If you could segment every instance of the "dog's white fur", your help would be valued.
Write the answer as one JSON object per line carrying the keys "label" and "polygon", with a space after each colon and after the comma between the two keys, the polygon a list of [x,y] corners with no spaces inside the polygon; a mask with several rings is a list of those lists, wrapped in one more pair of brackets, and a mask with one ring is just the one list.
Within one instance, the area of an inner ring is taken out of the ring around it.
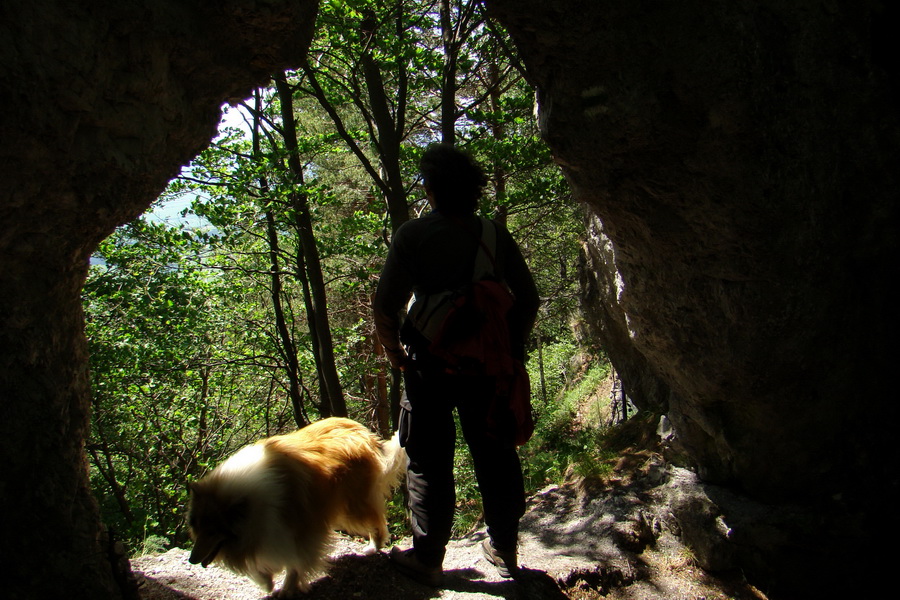
{"label": "dog's white fur", "polygon": [[306,590],[313,576],[324,570],[324,561],[334,529],[370,537],[366,553],[374,553],[388,541],[385,513],[385,501],[398,481],[405,467],[405,454],[396,437],[385,442],[359,423],[344,418],[327,418],[287,435],[269,438],[240,450],[205,477],[192,485],[189,522],[194,545],[189,561],[206,565],[214,561],[250,577],[269,593],[273,588],[273,576],[287,569],[287,574],[281,593],[287,595]]}

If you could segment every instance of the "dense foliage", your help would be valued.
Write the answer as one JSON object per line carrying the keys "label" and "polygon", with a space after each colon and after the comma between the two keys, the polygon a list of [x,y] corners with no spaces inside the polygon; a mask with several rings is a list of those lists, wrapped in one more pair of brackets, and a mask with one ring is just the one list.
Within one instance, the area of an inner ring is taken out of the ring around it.
{"label": "dense foliage", "polygon": [[[588,443],[565,430],[565,391],[572,382],[572,357],[579,353],[570,330],[576,302],[575,268],[581,217],[535,128],[533,94],[522,77],[503,31],[483,18],[478,1],[323,2],[318,33],[306,66],[283,74],[229,115],[241,116],[183,171],[150,214],[120,229],[98,249],[84,293],[94,395],[93,431],[88,448],[94,485],[107,522],[138,551],[149,538],[183,545],[186,484],[242,445],[328,415],[347,415],[389,434],[389,400],[394,378],[375,341],[369,305],[393,229],[424,209],[416,178],[416,160],[428,143],[447,139],[475,154],[492,179],[480,212],[504,221],[522,247],[544,300],[530,349],[534,402],[542,419],[537,438],[523,453],[531,486],[559,477],[567,464],[553,453],[554,446],[575,455]],[[459,455],[461,513],[460,530],[477,512],[477,492],[463,451]]]}

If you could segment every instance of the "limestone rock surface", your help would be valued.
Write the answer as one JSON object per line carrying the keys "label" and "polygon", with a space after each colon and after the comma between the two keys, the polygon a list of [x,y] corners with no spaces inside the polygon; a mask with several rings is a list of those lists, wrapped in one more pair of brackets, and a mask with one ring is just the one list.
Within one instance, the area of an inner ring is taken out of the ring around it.
{"label": "limestone rock surface", "polygon": [[891,438],[899,414],[890,375],[897,332],[897,293],[898,119],[898,67],[893,49],[897,10],[842,2],[652,2],[488,0],[489,11],[509,29],[537,92],[542,133],[588,216],[582,277],[587,318],[637,406],[669,415],[677,443],[705,481],[719,483],[773,504],[799,502],[818,518],[794,520],[792,535],[804,541],[807,565],[776,553],[764,559],[798,581],[832,569],[844,546],[868,537],[878,519],[878,499],[897,491],[897,449]]}

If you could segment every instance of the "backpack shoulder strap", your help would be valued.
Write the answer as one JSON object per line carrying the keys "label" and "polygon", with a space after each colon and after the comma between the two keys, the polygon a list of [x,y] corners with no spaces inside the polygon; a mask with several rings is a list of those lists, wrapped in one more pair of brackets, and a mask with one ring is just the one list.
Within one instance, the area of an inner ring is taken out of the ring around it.
{"label": "backpack shoulder strap", "polygon": [[472,281],[476,281],[497,275],[496,261],[497,243],[497,234],[496,227],[492,221],[484,218],[480,218],[481,224],[481,236],[479,239],[479,247],[476,253]]}

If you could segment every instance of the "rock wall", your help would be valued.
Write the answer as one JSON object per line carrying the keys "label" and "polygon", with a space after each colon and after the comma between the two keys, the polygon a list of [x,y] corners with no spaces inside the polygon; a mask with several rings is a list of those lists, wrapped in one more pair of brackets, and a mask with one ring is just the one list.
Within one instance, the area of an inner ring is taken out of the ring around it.
{"label": "rock wall", "polygon": [[511,30],[538,91],[543,132],[577,196],[590,210],[588,254],[600,334],[624,373],[632,359],[646,363],[639,371],[662,382],[655,395],[635,393],[640,404],[667,409],[676,421],[676,430],[711,479],[734,482],[765,495],[800,492],[830,467],[822,452],[865,412],[844,409],[849,400],[877,402],[886,377],[874,367],[884,365],[890,338],[883,332],[894,324],[889,277],[896,258],[897,113],[879,85],[886,75],[871,66],[870,16],[833,2],[710,3],[520,2],[493,0],[488,6]]}
{"label": "rock wall", "polygon": [[90,401],[80,296],[91,250],[118,225],[143,212],[177,170],[206,145],[215,132],[221,103],[230,98],[245,98],[275,70],[300,63],[311,38],[317,3],[303,0],[233,0],[186,3],[173,0],[141,0],[123,3],[115,0],[36,0],[4,3],[0,7],[0,82],[5,106],[0,115],[0,365],[0,451],[4,461],[0,483],[0,525],[9,550],[4,567],[16,576],[4,582],[4,598],[106,598],[120,595],[105,548],[101,547],[98,512],[88,486],[83,451]]}
{"label": "rock wall", "polygon": [[586,312],[636,404],[668,414],[680,443],[705,480],[726,484],[767,502],[790,502],[809,507],[842,531],[841,542],[829,526],[793,551],[810,553],[811,564],[846,541],[879,527],[872,504],[897,489],[896,449],[890,441],[898,415],[891,382],[893,344],[897,334],[897,295],[892,286],[897,270],[898,124],[895,8],[838,1],[700,2],[487,0],[489,11],[509,29],[538,94],[542,132],[589,217],[584,273]]}

